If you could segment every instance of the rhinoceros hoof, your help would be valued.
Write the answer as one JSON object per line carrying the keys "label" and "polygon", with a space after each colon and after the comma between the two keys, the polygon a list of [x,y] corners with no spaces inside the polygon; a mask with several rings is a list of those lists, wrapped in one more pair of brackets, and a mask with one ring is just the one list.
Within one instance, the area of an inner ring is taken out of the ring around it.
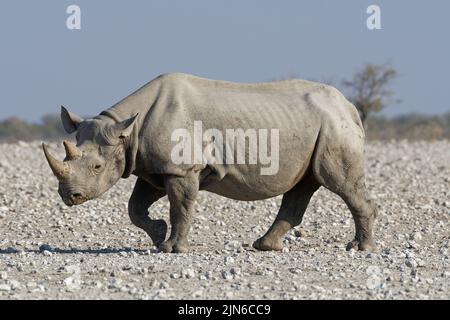
{"label": "rhinoceros hoof", "polygon": [[159,248],[160,250],[165,253],[185,253],[189,251],[189,245],[185,243],[174,243],[173,241],[169,240],[164,242],[159,246]]}
{"label": "rhinoceros hoof", "polygon": [[283,249],[283,245],[281,241],[282,240],[275,240],[268,238],[263,237],[253,242],[253,247],[258,250],[265,251],[280,251]]}
{"label": "rhinoceros hoof", "polygon": [[366,251],[373,251],[377,248],[372,240],[364,240],[360,241],[358,240],[354,240],[350,242],[349,242],[346,247],[346,250],[349,251],[353,249],[355,250]]}
{"label": "rhinoceros hoof", "polygon": [[152,240],[154,244],[154,245],[158,247],[165,240],[168,227],[166,222],[161,219],[159,220],[154,221],[151,232],[148,233]]}

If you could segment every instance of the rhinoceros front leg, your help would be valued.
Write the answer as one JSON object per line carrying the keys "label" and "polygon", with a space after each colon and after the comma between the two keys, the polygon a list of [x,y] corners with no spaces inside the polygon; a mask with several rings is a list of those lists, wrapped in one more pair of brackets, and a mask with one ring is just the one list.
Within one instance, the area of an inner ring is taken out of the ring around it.
{"label": "rhinoceros front leg", "polygon": [[254,242],[253,247],[258,250],[267,251],[272,250],[279,251],[283,249],[283,240],[285,235],[288,231],[301,223],[304,214],[312,196],[317,191],[320,186],[310,175],[308,175],[303,179],[292,189],[283,195],[282,203],[277,216],[273,224],[264,236]]}
{"label": "rhinoceros front leg", "polygon": [[189,251],[189,246],[187,238],[191,223],[193,207],[199,190],[199,178],[197,173],[191,172],[184,177],[168,176],[165,180],[166,190],[170,204],[170,210],[171,234],[168,240],[162,243],[159,247],[161,251],[166,252],[183,253]]}
{"label": "rhinoceros front leg", "polygon": [[151,238],[155,246],[159,246],[165,239],[167,230],[167,223],[163,220],[153,220],[148,216],[149,214],[148,209],[152,204],[165,195],[165,192],[157,189],[145,181],[139,178],[136,183],[132,194],[128,204],[129,217],[134,225],[144,230]]}

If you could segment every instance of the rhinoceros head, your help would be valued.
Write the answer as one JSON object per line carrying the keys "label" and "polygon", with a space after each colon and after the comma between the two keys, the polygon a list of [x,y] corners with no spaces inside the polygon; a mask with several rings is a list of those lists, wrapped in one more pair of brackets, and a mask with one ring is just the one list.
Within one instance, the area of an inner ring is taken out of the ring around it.
{"label": "rhinoceros head", "polygon": [[61,107],[61,119],[65,130],[69,133],[76,132],[77,146],[67,140],[63,142],[66,153],[65,159],[61,161],[52,156],[49,152],[45,144],[43,144],[43,150],[51,169],[59,182],[58,192],[67,206],[77,205],[100,196],[113,186],[124,174],[126,163],[126,155],[130,136],[133,132],[137,115],[121,122],[105,121],[99,118],[83,119]]}

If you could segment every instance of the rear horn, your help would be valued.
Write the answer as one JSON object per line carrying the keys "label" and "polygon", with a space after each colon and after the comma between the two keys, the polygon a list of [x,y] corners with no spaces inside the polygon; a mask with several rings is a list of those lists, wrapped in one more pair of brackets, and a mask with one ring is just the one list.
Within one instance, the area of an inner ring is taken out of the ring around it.
{"label": "rear horn", "polygon": [[72,143],[66,140],[64,140],[63,143],[66,153],[66,160],[76,160],[82,157],[82,152]]}

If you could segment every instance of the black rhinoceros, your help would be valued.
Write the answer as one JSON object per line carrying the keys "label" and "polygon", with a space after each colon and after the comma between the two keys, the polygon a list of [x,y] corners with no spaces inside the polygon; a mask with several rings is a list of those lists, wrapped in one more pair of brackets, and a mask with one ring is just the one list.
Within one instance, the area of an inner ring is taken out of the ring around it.
{"label": "black rhinoceros", "polygon": [[[304,213],[312,195],[322,186],[339,195],[348,206],[354,218],[356,231],[355,239],[348,244],[347,248],[372,249],[374,245],[372,234],[373,223],[376,216],[376,205],[367,197],[364,172],[364,132],[357,110],[339,91],[328,85],[302,80],[290,80],[253,84],[243,84],[210,80],[186,74],[175,73],[159,76],[110,108],[91,119],[83,119],[61,107],[61,117],[65,130],[69,133],[76,132],[77,146],[65,140],[66,157],[63,162],[55,159],[43,144],[44,152],[52,170],[59,181],[59,194],[67,205],[76,205],[99,196],[108,190],[121,178],[127,178],[132,174],[138,177],[129,204],[129,216],[134,224],[146,231],[156,245],[164,252],[187,252],[189,247],[187,239],[194,204],[199,190],[205,190],[233,199],[250,201],[270,198],[283,194],[282,204],[275,221],[266,234],[252,244],[258,250],[281,250],[283,238],[287,231],[300,224]],[[167,225],[163,220],[150,220],[148,209],[156,201],[167,194],[170,204],[171,236],[165,241]],[[238,140],[235,135],[225,140],[219,138],[232,129],[244,134],[240,142],[244,162],[229,161],[239,157],[239,150],[230,149]],[[216,147],[209,158],[205,152],[195,159],[195,152],[212,144]],[[189,135],[198,136],[199,123],[206,130],[200,142]],[[258,155],[251,151],[258,148],[265,151]],[[268,168],[268,149],[273,161]],[[270,142],[267,129],[271,132]]]}

